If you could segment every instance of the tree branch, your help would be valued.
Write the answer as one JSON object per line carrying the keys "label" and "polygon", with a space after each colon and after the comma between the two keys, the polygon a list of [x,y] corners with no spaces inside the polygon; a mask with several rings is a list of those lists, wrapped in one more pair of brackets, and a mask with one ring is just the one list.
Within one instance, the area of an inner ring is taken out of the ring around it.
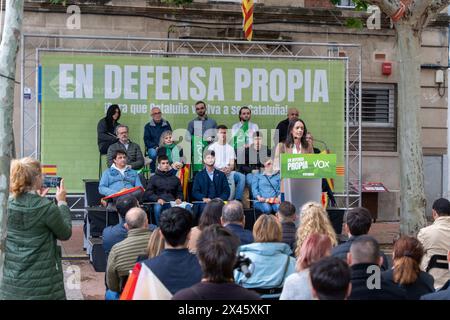
{"label": "tree branch", "polygon": [[392,16],[397,12],[401,5],[400,4],[400,0],[367,0],[366,2],[370,4],[378,6],[382,12],[386,14],[391,17]]}
{"label": "tree branch", "polygon": [[418,19],[424,14],[430,5],[433,1],[434,0],[413,0],[412,4],[410,6],[410,11],[413,18]]}
{"label": "tree branch", "polygon": [[430,5],[428,10],[430,14],[430,15],[434,15],[434,16],[438,14],[448,6],[450,5],[450,0],[433,0]]}

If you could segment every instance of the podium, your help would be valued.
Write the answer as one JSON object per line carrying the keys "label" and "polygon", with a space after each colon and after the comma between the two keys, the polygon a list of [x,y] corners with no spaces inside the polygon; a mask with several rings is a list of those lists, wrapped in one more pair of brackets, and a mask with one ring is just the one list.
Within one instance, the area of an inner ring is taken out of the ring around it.
{"label": "podium", "polygon": [[311,201],[321,203],[322,191],[322,178],[334,178],[336,175],[336,154],[281,154],[281,175],[284,193],[284,197],[286,201],[290,201],[299,211],[305,203]]}

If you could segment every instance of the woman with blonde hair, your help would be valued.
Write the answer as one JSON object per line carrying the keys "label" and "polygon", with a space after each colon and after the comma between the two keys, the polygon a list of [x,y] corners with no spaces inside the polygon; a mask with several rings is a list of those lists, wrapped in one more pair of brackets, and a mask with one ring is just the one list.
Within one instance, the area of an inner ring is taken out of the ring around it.
{"label": "woman with blonde hair", "polygon": [[149,259],[157,256],[164,250],[165,244],[164,239],[161,234],[159,227],[154,230],[150,236],[147,248],[147,259]]}
{"label": "woman with blonde hair", "polygon": [[166,155],[169,159],[169,163],[171,166],[174,173],[182,168],[185,162],[183,155],[183,150],[181,147],[174,143],[172,136],[172,131],[166,129],[161,135],[158,149],[157,150],[157,157],[162,155]]}
{"label": "woman with blonde hair", "polygon": [[310,282],[309,269],[310,266],[324,257],[330,256],[332,246],[330,238],[326,235],[317,233],[313,233],[308,236],[303,243],[298,256],[296,264],[296,272],[287,277],[279,300],[313,300],[312,289]]}
{"label": "woman with blonde hair", "polygon": [[421,261],[424,255],[424,250],[422,244],[415,238],[407,236],[403,236],[395,242],[392,255],[393,255],[393,269],[386,271],[382,274],[385,279],[405,290],[408,300],[419,300],[422,295],[434,292],[434,278],[429,274],[420,270]]}
{"label": "woman with blonde hair", "polygon": [[261,215],[255,223],[253,230],[254,243],[240,246],[239,252],[251,260],[254,267],[251,277],[247,278],[241,271],[235,271],[235,282],[246,288],[254,290],[260,294],[263,299],[278,299],[281,293],[286,278],[295,271],[295,259],[290,256],[292,252],[288,244],[282,242],[282,228],[280,223],[276,217],[272,215]]}
{"label": "woman with blonde hair", "polygon": [[330,239],[331,243],[333,247],[337,245],[337,240],[335,232],[331,223],[329,219],[326,211],[321,204],[314,202],[308,202],[301,208],[300,220],[300,224],[297,230],[296,238],[297,238],[295,255],[298,257],[300,256],[300,251],[303,243],[307,237],[313,233],[318,233],[327,235]]}
{"label": "woman with blonde hair", "polygon": [[66,201],[66,192],[63,179],[57,188],[56,195],[57,205],[45,197],[49,189],[43,189],[42,184],[41,164],[36,159],[28,158],[13,160],[11,164],[10,181],[10,189],[11,195],[8,201],[7,232],[3,276],[0,289],[0,300],[19,300],[32,299],[47,300],[66,299],[61,261],[61,249],[57,244],[57,240],[67,240],[71,237],[72,231],[70,211]]}

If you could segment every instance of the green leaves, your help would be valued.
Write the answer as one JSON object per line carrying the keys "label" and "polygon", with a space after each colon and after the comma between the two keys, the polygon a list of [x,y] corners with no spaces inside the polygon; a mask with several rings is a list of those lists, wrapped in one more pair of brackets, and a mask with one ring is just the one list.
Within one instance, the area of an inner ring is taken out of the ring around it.
{"label": "green leaves", "polygon": [[[363,0],[352,0],[352,1],[355,5],[355,9],[358,11],[366,11],[368,7],[368,4]],[[339,4],[340,0],[330,0],[331,2],[332,3],[336,5],[337,4]]]}

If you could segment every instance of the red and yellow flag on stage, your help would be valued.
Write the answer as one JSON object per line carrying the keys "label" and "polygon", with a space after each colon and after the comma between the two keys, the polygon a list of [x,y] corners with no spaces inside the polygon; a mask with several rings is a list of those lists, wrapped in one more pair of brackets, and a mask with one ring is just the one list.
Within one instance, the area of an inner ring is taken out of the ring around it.
{"label": "red and yellow flag on stage", "polygon": [[253,14],[254,4],[253,0],[242,0],[242,4],[243,24],[243,29],[245,37],[248,41],[252,40],[253,31],[252,26],[253,28]]}

